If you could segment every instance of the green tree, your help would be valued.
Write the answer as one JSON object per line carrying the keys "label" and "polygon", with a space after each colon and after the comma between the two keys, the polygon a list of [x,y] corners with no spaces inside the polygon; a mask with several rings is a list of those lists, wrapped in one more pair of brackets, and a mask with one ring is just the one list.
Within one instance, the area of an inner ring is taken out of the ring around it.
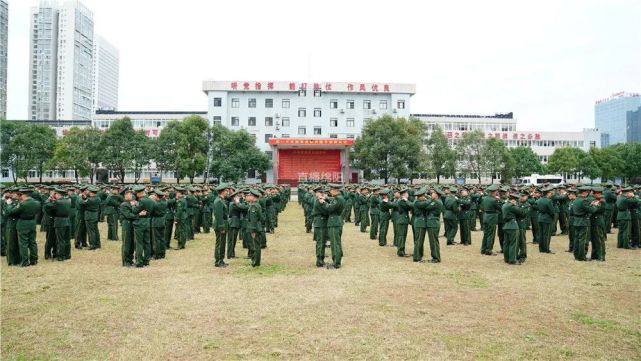
{"label": "green tree", "polygon": [[513,171],[515,177],[519,178],[529,176],[532,174],[544,174],[542,165],[538,158],[538,157],[530,147],[521,146],[513,148],[510,148],[509,151],[514,164]]}
{"label": "green tree", "polygon": [[562,148],[557,148],[549,158],[548,163],[548,170],[553,173],[561,173],[565,182],[568,173],[576,173],[579,167],[579,159],[577,149],[568,147],[564,147]]}
{"label": "green tree", "polygon": [[79,176],[84,177],[89,176],[90,166],[86,152],[86,148],[81,128],[73,127],[63,137],[56,145],[54,151],[54,155],[49,166],[61,170],[74,170],[76,182],[79,182]]}
{"label": "green tree", "polygon": [[422,146],[425,130],[423,125],[417,120],[407,120],[403,118],[395,118],[385,115],[366,125],[361,134],[356,140],[351,153],[351,161],[354,168],[362,169],[367,180],[374,177],[383,178],[386,184],[392,176],[398,179],[405,177],[413,178],[415,170],[420,170],[425,159],[425,151]]}
{"label": "green tree", "polygon": [[580,172],[582,177],[587,177],[592,181],[600,176],[601,171],[595,159],[590,152],[581,152],[578,158],[578,171]]}
{"label": "green tree", "polygon": [[110,128],[105,132],[104,139],[104,148],[103,152],[104,158],[104,164],[107,168],[115,173],[119,178],[121,183],[124,183],[126,172],[131,166],[133,161],[133,154],[131,150],[134,148],[133,140],[135,139],[136,133],[129,117],[116,120],[112,123]]}
{"label": "green tree", "polygon": [[172,121],[167,123],[165,127],[162,130],[158,138],[152,141],[152,147],[154,154],[154,159],[158,168],[161,172],[166,171],[171,171],[175,173],[178,184],[182,178],[179,174],[177,164],[177,149],[180,138],[180,121]]}
{"label": "green tree", "polygon": [[264,172],[271,167],[270,161],[266,155],[256,147],[254,138],[250,134],[243,130],[235,131],[230,130],[220,125],[215,125],[211,128],[212,136],[212,158],[210,166],[210,172],[212,176],[220,181],[227,181],[238,182],[245,178],[248,171],[253,170]]}
{"label": "green tree", "polygon": [[31,167],[29,155],[30,149],[28,137],[24,135],[28,130],[28,126],[25,122],[3,121],[0,124],[1,143],[0,162],[3,168],[9,168],[12,174],[14,185],[19,178],[24,178],[25,182],[27,181],[28,171]]}
{"label": "green tree", "polygon": [[443,176],[448,177],[454,175],[456,170],[456,151],[451,148],[443,131],[439,126],[436,126],[432,132],[427,142],[428,165],[430,170],[437,180],[437,184],[440,183],[440,178]]}
{"label": "green tree", "polygon": [[491,175],[491,184],[498,173],[500,174],[504,182],[508,182],[513,172],[514,161],[504,142],[495,138],[490,138],[485,141],[485,144],[482,150],[482,168]]}
{"label": "green tree", "polygon": [[148,166],[153,153],[151,140],[146,136],[142,130],[136,131],[131,141],[131,145],[130,149],[131,155],[131,168],[134,174],[134,183],[137,184],[141,177],[142,169]]}
{"label": "green tree", "polygon": [[56,131],[46,125],[31,125],[27,127],[27,132],[21,135],[27,138],[24,140],[30,149],[29,156],[31,166],[39,171],[39,181],[42,182],[43,173],[47,168],[46,166],[53,156],[54,150],[57,140]]}
{"label": "green tree", "polygon": [[178,174],[188,177],[191,183],[193,183],[194,178],[199,175],[203,174],[207,167],[207,161],[209,146],[209,139],[210,135],[207,120],[199,116],[189,116],[184,119],[178,127],[178,140],[176,148],[176,168]]}
{"label": "green tree", "polygon": [[607,147],[605,148],[591,148],[590,153],[596,162],[600,172],[599,176],[603,181],[614,178],[621,175],[625,165],[620,153],[613,147]]}
{"label": "green tree", "polygon": [[476,176],[480,185],[485,163],[483,158],[485,145],[485,133],[479,130],[476,130],[471,132],[466,132],[459,141],[456,147],[456,153],[461,161],[459,164],[461,174],[462,173]]}

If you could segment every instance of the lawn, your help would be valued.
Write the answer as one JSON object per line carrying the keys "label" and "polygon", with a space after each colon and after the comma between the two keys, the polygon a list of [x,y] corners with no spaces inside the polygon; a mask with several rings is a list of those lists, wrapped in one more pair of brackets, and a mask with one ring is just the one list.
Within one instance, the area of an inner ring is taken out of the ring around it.
{"label": "lawn", "polygon": [[[524,266],[506,266],[500,257],[480,256],[481,232],[473,232],[473,246],[446,246],[441,236],[442,264],[418,264],[396,256],[394,248],[380,246],[348,222],[342,235],[345,254],[341,270],[316,269],[313,243],[304,230],[302,210],[293,201],[280,216],[280,226],[274,235],[268,235],[268,248],[263,251],[263,266],[253,270],[246,259],[229,260],[230,266],[224,269],[213,268],[213,234],[200,234],[181,251],[169,250],[165,260],[153,261],[150,267],[140,269],[120,267],[120,242],[106,241],[106,224],[100,223],[103,248],[97,251],[72,251],[72,260],[60,263],[41,260],[36,267],[10,269],[2,259],[2,292],[1,359],[6,360],[57,359],[72,360],[115,360],[309,359],[443,359],[472,360],[595,359],[612,360],[641,359],[641,251],[620,250],[615,247],[616,235],[608,235],[607,262],[577,262],[566,252],[567,236],[552,237],[553,255],[543,255],[528,242],[528,260]],[[38,233],[39,252],[43,252],[44,234]],[[239,244],[236,255],[245,255]]]}

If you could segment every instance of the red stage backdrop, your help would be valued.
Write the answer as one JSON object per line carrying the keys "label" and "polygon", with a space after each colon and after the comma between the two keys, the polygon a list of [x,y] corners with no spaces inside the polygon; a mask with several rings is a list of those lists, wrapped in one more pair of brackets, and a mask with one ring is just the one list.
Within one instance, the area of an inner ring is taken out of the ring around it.
{"label": "red stage backdrop", "polygon": [[282,184],[286,183],[294,186],[298,184],[300,180],[318,181],[325,180],[331,182],[341,182],[341,173],[340,150],[336,149],[280,149],[278,159],[278,182]]}

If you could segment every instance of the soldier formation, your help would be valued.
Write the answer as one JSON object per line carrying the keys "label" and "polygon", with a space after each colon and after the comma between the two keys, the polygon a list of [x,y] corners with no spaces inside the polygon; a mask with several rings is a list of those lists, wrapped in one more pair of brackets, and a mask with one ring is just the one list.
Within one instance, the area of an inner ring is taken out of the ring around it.
{"label": "soldier formation", "polygon": [[[471,246],[471,231],[481,230],[483,234],[480,250],[482,255],[495,256],[494,245],[497,238],[506,264],[521,265],[527,260],[526,233],[531,230],[532,244],[537,244],[540,253],[550,254],[554,253],[550,248],[551,237],[555,235],[567,235],[569,239],[568,249],[577,261],[605,261],[606,254],[605,241],[612,228],[618,228],[617,248],[640,249],[639,224],[641,220],[641,186],[625,187],[604,183],[596,186],[580,184],[570,186],[547,184],[538,186],[518,185],[460,186],[421,185],[409,187],[398,185],[378,186],[374,185],[302,184],[298,186],[298,201],[304,211],[306,233],[312,233],[316,246],[316,266],[324,266],[325,250],[328,240],[332,250],[333,265],[328,268],[340,268],[343,253],[341,240],[343,223],[352,223],[381,246],[387,246],[388,229],[391,222],[393,243],[398,257],[406,257],[406,238],[411,227],[413,236],[413,261],[423,263],[425,236],[429,237],[430,263],[441,263],[439,236],[442,218],[447,246],[458,244],[455,239],[458,232],[461,245]],[[340,220],[335,214],[342,209]]]}
{"label": "soldier formation", "polygon": [[255,185],[234,185],[225,183],[214,186],[163,186],[137,185],[129,186],[117,185],[103,186],[83,185],[16,187],[2,189],[2,222],[0,250],[10,266],[32,266],[38,263],[38,252],[36,240],[37,225],[45,235],[44,258],[59,261],[65,261],[71,259],[71,240],[77,249],[97,250],[101,248],[101,238],[97,223],[107,221],[107,240],[122,241],[122,265],[126,267],[144,267],[149,265],[151,259],[162,259],[166,257],[166,250],[171,249],[171,239],[176,240],[176,250],[184,249],[197,233],[210,233],[212,227],[215,234],[214,266],[225,267],[224,259],[234,259],[237,240],[241,240],[253,267],[260,266],[261,250],[267,247],[267,233],[273,233],[278,224],[278,216],[285,208],[290,196],[289,186]]}

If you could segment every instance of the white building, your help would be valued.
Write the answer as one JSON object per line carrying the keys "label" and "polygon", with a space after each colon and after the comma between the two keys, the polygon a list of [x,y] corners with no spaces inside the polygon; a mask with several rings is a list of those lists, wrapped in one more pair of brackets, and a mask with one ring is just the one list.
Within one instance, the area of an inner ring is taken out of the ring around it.
{"label": "white building", "polygon": [[61,7],[53,0],[41,0],[39,6],[32,8],[29,87],[29,120],[45,119],[78,120],[91,120],[93,102],[92,97],[94,43],[93,13],[78,1],[66,1]]}
{"label": "white building", "polygon": [[55,0],[42,0],[38,7],[31,7],[30,46],[29,77],[29,90],[28,119],[32,120],[43,119],[56,119],[56,102],[58,47],[58,16],[59,10]]}
{"label": "white building", "polygon": [[[244,129],[255,136],[257,146],[268,154],[274,161],[272,147],[269,143],[269,138],[340,139],[352,139],[358,136],[366,122],[386,114],[398,117],[410,117],[410,98],[415,92],[415,84],[323,82],[315,83],[267,81],[203,81],[203,91],[207,94],[208,104],[208,119],[211,124],[220,124],[233,130]],[[274,170],[269,170],[265,178],[267,182],[274,182]]]}
{"label": "white building", "polygon": [[96,35],[94,41],[94,64],[93,87],[93,110],[117,110],[118,106],[119,67],[119,50],[101,36]]}
{"label": "white building", "polygon": [[92,124],[93,127],[102,130],[107,130],[114,121],[126,117],[130,119],[135,130],[143,130],[148,137],[158,137],[160,133],[169,121],[180,121],[187,117],[197,115],[206,118],[208,113],[204,111],[124,111],[102,110],[96,110]]}
{"label": "white building", "polygon": [[67,1],[60,9],[59,17],[58,40],[57,107],[56,119],[65,120],[71,119],[78,120],[90,120],[92,116],[92,108],[93,104],[92,95],[94,46],[93,42],[94,36],[93,13],[78,1]]}
{"label": "white building", "polygon": [[8,2],[5,0],[0,0],[0,119],[6,119],[7,103],[7,65],[8,43]]}

